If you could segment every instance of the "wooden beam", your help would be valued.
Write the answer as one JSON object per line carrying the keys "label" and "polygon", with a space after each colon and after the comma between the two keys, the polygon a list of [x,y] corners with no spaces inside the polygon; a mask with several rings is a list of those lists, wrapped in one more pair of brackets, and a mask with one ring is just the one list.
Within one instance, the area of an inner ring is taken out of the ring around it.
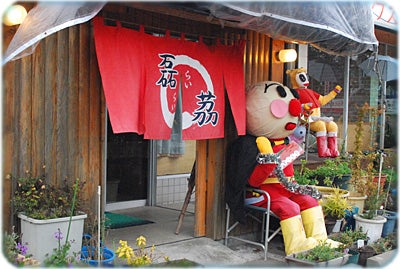
{"label": "wooden beam", "polygon": [[206,185],[207,177],[207,148],[208,140],[198,140],[196,146],[196,168],[195,191],[195,211],[196,209],[195,217],[195,221],[194,236],[206,236],[206,203],[207,203],[206,199],[207,183]]}
{"label": "wooden beam", "polygon": [[397,34],[392,32],[393,31],[386,31],[379,29],[375,28],[375,35],[379,42],[380,43],[388,44],[393,46],[397,46]]}
{"label": "wooden beam", "polygon": [[223,238],[224,234],[225,213],[224,186],[224,162],[225,156],[224,139],[210,139],[208,145],[208,152],[207,165],[208,169],[207,192],[207,203],[206,226],[206,233],[207,237],[217,240]]}
{"label": "wooden beam", "polygon": [[284,49],[284,41],[278,40],[273,40],[272,43],[272,52],[271,59],[272,57],[271,70],[271,80],[283,83],[283,75],[284,63],[282,63],[277,60],[275,55],[281,50]]}

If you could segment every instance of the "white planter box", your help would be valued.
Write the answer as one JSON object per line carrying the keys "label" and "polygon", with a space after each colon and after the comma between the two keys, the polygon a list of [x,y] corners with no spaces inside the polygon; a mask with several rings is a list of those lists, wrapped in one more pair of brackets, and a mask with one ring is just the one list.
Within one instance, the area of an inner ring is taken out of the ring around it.
{"label": "white planter box", "polygon": [[[28,249],[27,254],[32,254],[33,258],[42,263],[45,259],[47,254],[52,255],[53,249],[58,247],[58,241],[54,235],[59,229],[62,233],[63,237],[60,242],[64,245],[67,234],[70,217],[58,218],[55,219],[41,220],[30,218],[19,212],[18,216],[21,221],[22,242],[28,242]],[[79,215],[72,217],[71,225],[69,235],[69,241],[72,241],[69,255],[81,252],[84,221],[87,217],[87,215],[83,213]]]}

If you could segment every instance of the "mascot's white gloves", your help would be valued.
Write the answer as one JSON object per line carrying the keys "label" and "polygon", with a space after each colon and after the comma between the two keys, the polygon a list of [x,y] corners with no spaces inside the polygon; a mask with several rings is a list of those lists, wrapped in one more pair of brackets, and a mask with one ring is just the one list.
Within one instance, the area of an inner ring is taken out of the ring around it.
{"label": "mascot's white gloves", "polygon": [[259,136],[261,137],[257,137],[256,141],[258,149],[261,154],[272,154],[274,153],[270,142],[269,139],[263,136]]}

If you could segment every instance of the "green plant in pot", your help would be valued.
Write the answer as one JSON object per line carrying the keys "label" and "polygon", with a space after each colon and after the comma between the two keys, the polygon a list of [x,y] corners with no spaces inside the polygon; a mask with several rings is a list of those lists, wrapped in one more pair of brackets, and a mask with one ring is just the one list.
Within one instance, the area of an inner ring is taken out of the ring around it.
{"label": "green plant in pot", "polygon": [[[351,210],[351,206],[347,204],[347,199],[343,197],[340,188],[333,188],[333,193],[326,198],[322,199],[321,204],[325,217],[325,221],[327,228],[328,233],[332,232],[336,232],[340,231],[343,222],[343,218],[344,218],[346,214],[346,210]],[[333,224],[332,230],[330,228],[331,224]]]}
{"label": "green plant in pot", "polygon": [[[78,198],[73,212],[71,212],[74,193],[73,186],[65,179],[60,186],[56,186],[48,182],[45,175],[33,176],[30,171],[26,171],[25,177],[15,177],[10,174],[10,178],[16,183],[16,188],[11,202],[16,212],[23,213],[28,217],[41,220],[65,217],[72,215],[76,215],[80,208],[80,199]],[[78,188],[82,189],[84,183],[80,182]]]}
{"label": "green plant in pot", "polygon": [[318,245],[313,248],[309,250],[298,253],[291,254],[285,257],[286,261],[290,264],[294,264],[304,266],[317,266],[321,267],[332,266],[339,266],[343,265],[347,262],[349,255],[345,251],[341,251],[337,249],[333,248],[325,241],[320,241]]}
{"label": "green plant in pot", "polygon": [[16,185],[11,202],[14,209],[18,214],[20,221],[21,233],[23,240],[29,244],[29,253],[40,262],[44,261],[47,255],[53,252],[53,250],[59,246],[59,241],[54,238],[54,233],[59,232],[65,235],[72,241],[68,254],[70,255],[74,252],[79,252],[81,247],[81,236],[83,231],[84,219],[88,216],[80,210],[80,203],[79,192],[82,188],[84,183],[77,178],[73,184],[65,178],[60,185],[52,185],[44,175],[38,176],[34,176],[28,171],[21,177],[8,176]]}
{"label": "green plant in pot", "polygon": [[390,236],[380,238],[375,242],[372,244],[371,245],[377,254],[381,254],[383,253],[391,250],[397,248],[397,238],[395,234],[388,235]]}
{"label": "green plant in pot", "polygon": [[105,224],[106,220],[104,218],[99,220],[96,216],[91,221],[87,223],[86,228],[87,233],[84,234],[83,237],[81,255],[80,261],[84,264],[88,264],[94,266],[106,266],[108,267],[113,265],[115,257],[115,252],[109,248],[103,243],[105,238],[107,228]]}
{"label": "green plant in pot", "polygon": [[368,236],[373,243],[380,238],[382,233],[384,223],[388,220],[385,217],[378,214],[379,210],[382,206],[384,202],[384,197],[381,192],[378,192],[377,185],[372,185],[374,186],[369,188],[370,193],[367,199],[365,204],[367,209],[365,212],[357,214],[353,216],[355,220],[356,228],[363,227],[363,230],[367,231]]}
{"label": "green plant in pot", "polygon": [[[376,118],[381,114],[379,110],[366,103],[362,107],[358,107],[358,111],[355,132],[355,139],[354,143],[355,147],[353,152],[349,158],[349,162],[352,173],[352,176],[350,182],[352,186],[352,190],[363,195],[368,195],[368,186],[364,183],[376,173],[376,162],[378,158],[378,154],[376,150],[376,131],[378,123]],[[365,120],[368,119],[368,123],[371,133],[368,139],[365,135]],[[368,151],[363,150],[363,144],[366,139],[369,140],[369,147]]]}
{"label": "green plant in pot", "polygon": [[[317,167],[313,172],[316,179],[318,179],[319,183],[329,187],[331,185],[346,189],[346,181],[350,180],[351,174],[351,170],[347,161],[342,161],[339,157],[334,159],[329,159],[325,160],[323,164]],[[342,178],[345,177],[345,179]]]}
{"label": "green plant in pot", "polygon": [[[330,238],[335,241],[342,243],[338,248],[338,250],[344,251],[348,250],[349,258],[348,263],[350,263],[357,264],[359,259],[360,254],[359,247],[363,247],[363,246],[367,245],[368,239],[367,233],[362,230],[362,228],[358,228],[360,229],[346,229],[345,231],[331,235]],[[362,244],[357,243],[360,239],[362,242]]]}
{"label": "green plant in pot", "polygon": [[358,249],[357,241],[359,240],[363,240],[364,241],[364,245],[366,245],[368,241],[368,236],[366,232],[364,232],[362,228],[351,230],[353,229],[346,229],[345,231],[338,233],[333,234],[330,238],[335,241],[342,243],[342,244],[339,249],[347,249],[345,248],[356,250]]}
{"label": "green plant in pot", "polygon": [[334,159],[329,159],[325,160],[323,164],[320,165],[314,169],[311,169],[306,166],[307,162],[306,160],[301,160],[301,165],[300,170],[295,170],[295,176],[296,180],[299,184],[306,185],[334,186],[342,187],[341,179],[346,176],[346,180],[349,180],[351,175],[351,170],[347,162],[339,158]]}
{"label": "green plant in pot", "polygon": [[318,184],[318,180],[315,178],[314,171],[306,166],[307,162],[307,160],[301,160],[301,164],[300,169],[296,169],[294,172],[294,176],[296,180],[297,183],[301,185],[316,185]]}

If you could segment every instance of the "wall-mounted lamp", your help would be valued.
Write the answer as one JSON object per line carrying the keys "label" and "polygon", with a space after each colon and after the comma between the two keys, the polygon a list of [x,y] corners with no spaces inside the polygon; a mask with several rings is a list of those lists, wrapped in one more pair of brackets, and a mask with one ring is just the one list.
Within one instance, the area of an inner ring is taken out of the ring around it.
{"label": "wall-mounted lamp", "polygon": [[280,50],[277,54],[277,58],[280,62],[284,63],[288,62],[292,62],[296,61],[297,57],[297,53],[295,49],[282,49],[284,50]]}
{"label": "wall-mounted lamp", "polygon": [[11,5],[5,12],[3,18],[3,23],[8,26],[12,26],[14,25],[21,24],[27,15],[27,11],[26,10],[23,6],[19,5]]}

